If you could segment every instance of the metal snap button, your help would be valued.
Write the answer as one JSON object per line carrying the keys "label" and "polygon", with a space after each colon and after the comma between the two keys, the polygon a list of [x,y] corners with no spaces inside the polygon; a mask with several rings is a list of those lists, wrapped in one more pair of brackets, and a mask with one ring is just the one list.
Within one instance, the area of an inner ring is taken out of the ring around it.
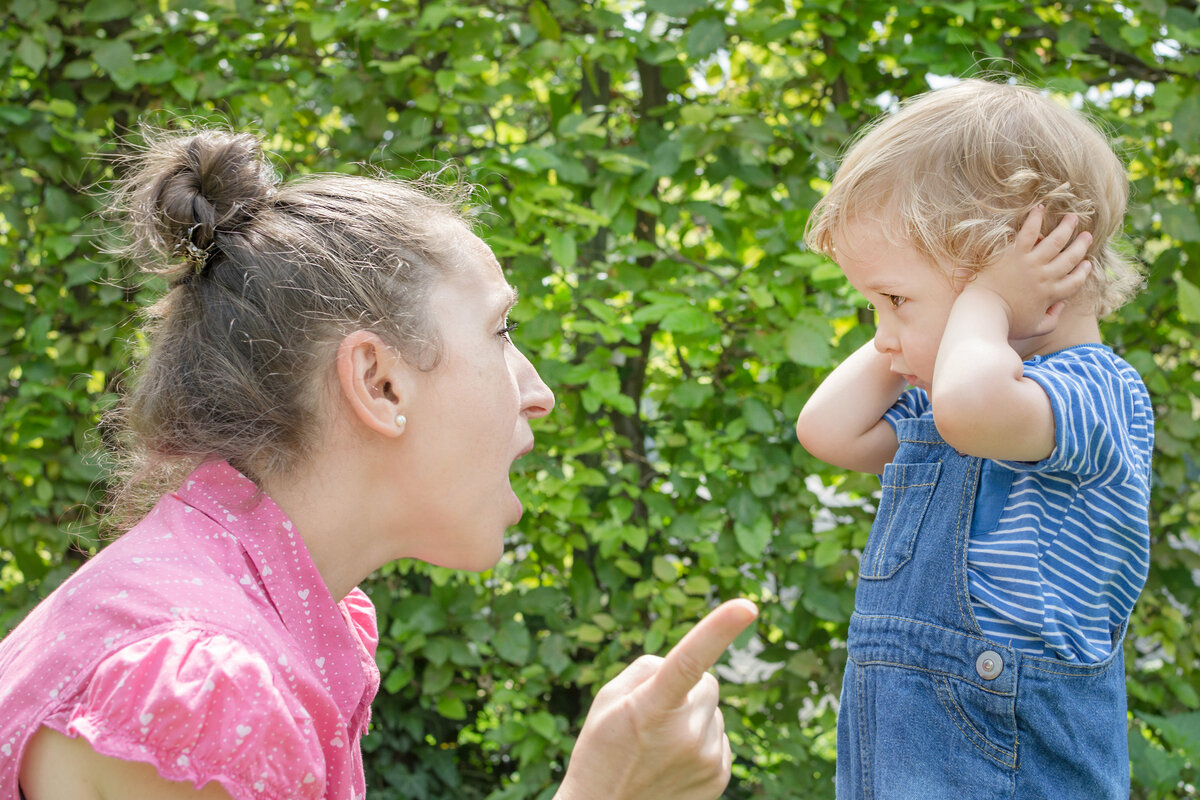
{"label": "metal snap button", "polygon": [[1001,656],[996,652],[988,649],[979,655],[976,662],[976,670],[980,677],[986,680],[990,680],[994,679],[1000,675],[1005,667]]}

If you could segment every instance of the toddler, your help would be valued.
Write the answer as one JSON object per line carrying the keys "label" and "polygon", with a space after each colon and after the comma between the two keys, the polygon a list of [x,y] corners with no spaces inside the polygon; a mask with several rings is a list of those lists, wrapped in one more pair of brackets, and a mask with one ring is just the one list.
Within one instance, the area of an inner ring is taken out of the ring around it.
{"label": "toddler", "polygon": [[833,258],[878,314],[875,338],[840,364],[813,394],[797,420],[797,437],[809,452],[833,465],[882,475],[882,494],[861,563],[838,721],[837,794],[838,798],[1127,798],[1130,791],[1122,636],[1149,567],[1148,510],[1153,429],[1152,405],[1137,372],[1102,342],[1098,322],[1128,299],[1141,281],[1137,270],[1116,248],[1129,190],[1123,167],[1104,136],[1081,114],[1027,87],[970,80],[920,96],[874,125],[849,151],[809,223],[808,244]]}

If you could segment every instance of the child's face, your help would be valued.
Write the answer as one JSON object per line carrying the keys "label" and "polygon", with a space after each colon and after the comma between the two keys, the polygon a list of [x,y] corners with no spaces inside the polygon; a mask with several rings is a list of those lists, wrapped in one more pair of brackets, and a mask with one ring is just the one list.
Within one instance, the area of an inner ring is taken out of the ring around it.
{"label": "child's face", "polygon": [[877,331],[874,341],[877,350],[891,358],[891,370],[913,385],[930,391],[937,353],[951,308],[959,292],[943,267],[933,264],[909,244],[891,242],[885,234],[885,228],[875,219],[848,224],[843,239],[836,242],[838,264],[853,286],[875,307],[877,315]]}

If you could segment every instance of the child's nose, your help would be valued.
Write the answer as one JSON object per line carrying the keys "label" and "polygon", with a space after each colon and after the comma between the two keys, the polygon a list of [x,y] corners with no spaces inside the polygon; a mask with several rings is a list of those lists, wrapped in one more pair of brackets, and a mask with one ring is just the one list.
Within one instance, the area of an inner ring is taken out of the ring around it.
{"label": "child's nose", "polygon": [[878,352],[882,354],[895,353],[899,348],[898,340],[891,328],[881,323],[877,326],[877,330],[874,339],[874,345]]}

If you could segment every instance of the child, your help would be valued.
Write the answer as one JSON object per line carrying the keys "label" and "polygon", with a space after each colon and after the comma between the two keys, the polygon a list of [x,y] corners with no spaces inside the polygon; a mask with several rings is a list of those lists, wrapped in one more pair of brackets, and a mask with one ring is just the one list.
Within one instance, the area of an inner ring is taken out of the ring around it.
{"label": "child", "polygon": [[1135,370],[1101,342],[1098,320],[1126,301],[1139,282],[1138,272],[1114,249],[1127,201],[1127,179],[1108,142],[1082,115],[1028,88],[971,80],[921,96],[875,125],[849,152],[810,222],[808,244],[832,257],[878,313],[876,337],[836,368],[807,402],[796,424],[803,447],[832,465],[882,474],[882,494],[861,563],[838,721],[837,794],[839,798],[1127,798],[1129,793],[1122,635],[1149,565],[1148,510],[1154,418],[1147,392]]}

